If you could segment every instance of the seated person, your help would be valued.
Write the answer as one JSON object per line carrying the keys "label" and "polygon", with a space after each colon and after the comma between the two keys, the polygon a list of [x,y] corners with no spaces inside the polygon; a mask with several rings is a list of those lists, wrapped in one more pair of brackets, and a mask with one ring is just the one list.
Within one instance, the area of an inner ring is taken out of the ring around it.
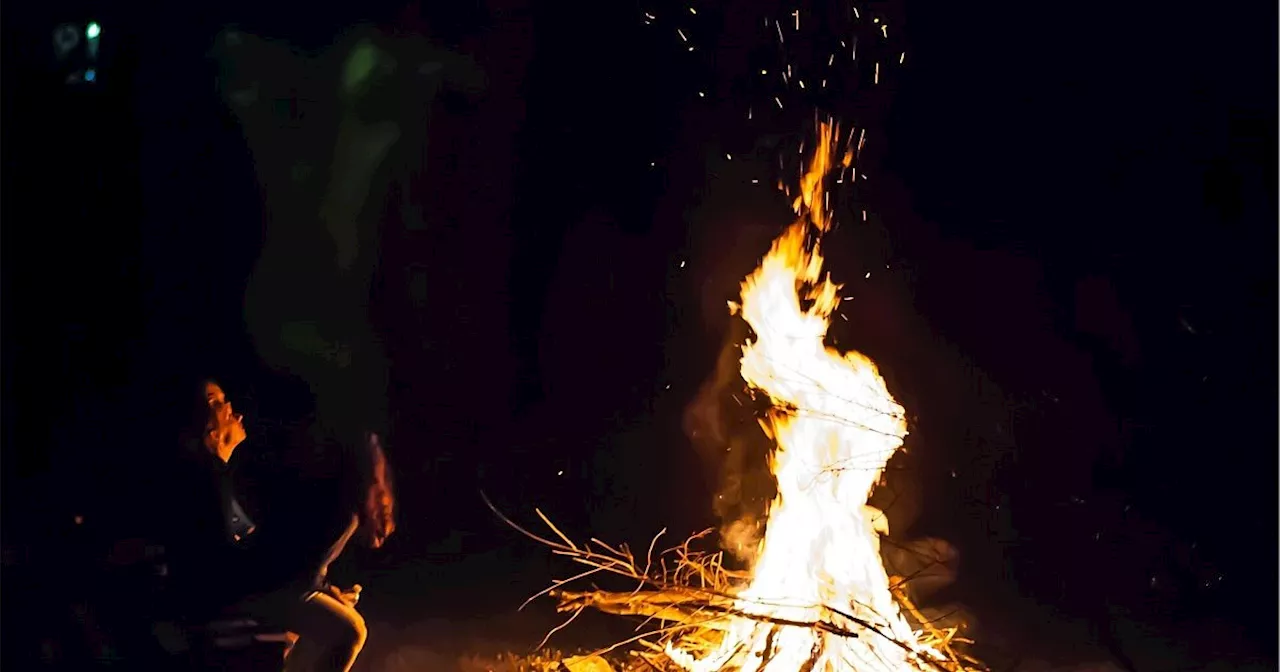
{"label": "seated person", "polygon": [[[350,670],[366,639],[365,622],[355,608],[359,588],[340,590],[327,583],[327,568],[357,533],[375,547],[390,533],[391,496],[389,488],[367,490],[379,493],[363,499],[374,501],[358,511],[335,496],[327,508],[282,512],[256,509],[249,505],[249,490],[237,481],[229,464],[238,447],[248,436],[241,416],[236,413],[218,383],[206,380],[197,389],[194,418],[185,438],[183,458],[171,477],[164,540],[176,597],[187,619],[197,623],[234,610],[297,634],[298,638],[284,669]],[[260,530],[255,518],[271,522]]]}

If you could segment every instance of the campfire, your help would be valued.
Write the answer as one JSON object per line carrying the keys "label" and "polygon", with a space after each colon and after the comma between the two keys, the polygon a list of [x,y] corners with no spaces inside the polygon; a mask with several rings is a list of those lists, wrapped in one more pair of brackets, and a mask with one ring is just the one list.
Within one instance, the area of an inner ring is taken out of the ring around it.
{"label": "campfire", "polygon": [[[759,424],[775,444],[768,463],[778,488],[748,571],[730,571],[719,553],[695,550],[708,532],[657,554],[658,534],[643,555],[593,539],[585,544],[574,543],[540,512],[554,539],[524,532],[585,567],[581,573],[559,581],[539,595],[552,595],[571,619],[587,608],[644,618],[650,630],[615,646],[633,645],[633,654],[655,669],[692,672],[741,671],[798,672],[848,670],[972,669],[977,663],[956,650],[963,642],[954,629],[935,628],[912,604],[905,591],[905,578],[889,576],[881,557],[880,539],[889,532],[885,514],[867,504],[890,458],[902,447],[907,431],[904,409],[892,397],[874,362],[857,352],[841,352],[825,343],[831,317],[841,301],[838,286],[824,273],[820,242],[832,225],[825,185],[853,162],[853,151],[833,121],[819,122],[816,139],[792,206],[798,217],[776,240],[755,271],[742,282],[741,302],[728,305],[748,323],[754,335],[742,346],[741,376],[754,391],[767,397],[771,405]],[[577,583],[602,572],[635,580],[634,591],[573,591]]]}

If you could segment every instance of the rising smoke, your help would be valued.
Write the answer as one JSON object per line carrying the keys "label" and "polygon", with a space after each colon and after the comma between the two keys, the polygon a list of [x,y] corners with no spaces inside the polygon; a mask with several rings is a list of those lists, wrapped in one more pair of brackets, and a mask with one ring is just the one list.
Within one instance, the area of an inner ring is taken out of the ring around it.
{"label": "rising smoke", "polygon": [[731,320],[714,369],[684,412],[683,423],[685,432],[710,469],[717,471],[717,485],[712,507],[720,523],[720,537],[723,549],[745,565],[749,565],[754,558],[762,533],[769,503],[776,494],[776,487],[768,467],[767,455],[773,446],[756,422],[758,411],[765,407],[752,399],[739,372],[742,344],[748,336],[749,329],[744,321]]}

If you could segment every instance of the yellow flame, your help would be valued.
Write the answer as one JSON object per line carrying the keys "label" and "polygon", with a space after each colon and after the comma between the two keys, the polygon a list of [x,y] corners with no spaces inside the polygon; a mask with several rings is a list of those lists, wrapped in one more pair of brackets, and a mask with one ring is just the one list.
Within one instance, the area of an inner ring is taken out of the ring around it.
{"label": "yellow flame", "polygon": [[830,229],[831,220],[825,208],[824,182],[836,167],[848,167],[853,157],[848,151],[837,161],[839,132],[835,123],[819,123],[816,149],[800,182],[800,194],[792,204],[799,217],[774,243],[758,268],[742,283],[740,311],[756,338],[744,345],[740,371],[747,383],[769,395],[773,408],[763,426],[777,444],[769,462],[779,491],[769,510],[767,525],[749,584],[736,597],[736,609],[760,618],[735,618],[718,648],[700,659],[674,646],[667,648],[671,658],[690,672],[707,672],[727,668],[789,672],[839,670],[917,670],[925,658],[937,659],[937,654],[921,645],[895,602],[879,551],[880,535],[888,532],[884,515],[866,503],[888,460],[901,446],[907,432],[903,408],[895,402],[873,362],[857,352],[842,353],[824,344],[832,313],[839,304],[839,286],[822,276],[823,261],[816,238]]}
{"label": "yellow flame", "polygon": [[[817,148],[810,160],[808,168],[801,176],[799,185],[801,193],[793,200],[792,208],[802,219],[796,223],[803,231],[805,218],[823,234],[829,230],[831,222],[830,215],[825,206],[825,179],[836,168],[837,160],[839,131],[838,125],[832,122],[821,122],[818,126]],[[846,169],[853,161],[852,151],[846,151],[839,159],[839,166]]]}

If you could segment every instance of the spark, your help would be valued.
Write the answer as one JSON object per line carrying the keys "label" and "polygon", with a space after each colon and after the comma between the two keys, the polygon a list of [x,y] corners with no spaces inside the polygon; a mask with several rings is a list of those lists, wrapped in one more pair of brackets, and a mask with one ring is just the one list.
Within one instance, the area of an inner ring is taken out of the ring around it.
{"label": "spark", "polygon": [[691,14],[696,15],[697,13],[695,8],[691,7],[688,8]]}
{"label": "spark", "polygon": [[682,41],[687,42],[688,42],[688,38],[682,30],[682,29],[677,28],[677,32]]}
{"label": "spark", "polygon": [[860,19],[860,14],[858,9],[855,5],[853,8],[855,19]]}
{"label": "spark", "polygon": [[[731,154],[727,153],[726,154],[726,160],[732,160],[732,158]],[[683,267],[683,262],[682,265]]]}
{"label": "spark", "polygon": [[706,96],[705,92],[701,92],[701,90],[698,94],[700,98],[705,98]]}
{"label": "spark", "polygon": [[644,15],[647,19],[652,20],[656,20],[656,16],[653,15],[645,11]]}
{"label": "spark", "polygon": [[869,279],[871,275],[871,273],[869,272],[867,272],[864,277],[864,279]]}
{"label": "spark", "polygon": [[905,60],[905,52],[901,52],[899,60],[899,64],[902,64]]}
{"label": "spark", "polygon": [[879,74],[880,66],[878,62],[875,65],[874,75],[874,79],[873,83],[878,85],[879,78]]}
{"label": "spark", "polygon": [[681,260],[679,264],[680,269],[681,268],[683,268],[686,266],[686,262],[685,260]]}
{"label": "spark", "polygon": [[887,39],[887,24],[881,24],[881,29],[883,37]]}
{"label": "spark", "polygon": [[748,120],[752,120],[753,116],[753,113],[752,108],[749,107],[747,116]]}
{"label": "spark", "polygon": [[792,13],[794,17],[795,21],[795,30],[798,32],[800,29],[800,10],[797,9]]}
{"label": "spark", "polygon": [[774,23],[780,43],[784,43],[785,41],[783,34],[781,30],[779,22],[775,20]]}
{"label": "spark", "polygon": [[783,109],[783,105],[779,98],[775,95],[774,99],[779,108],[779,109]]}
{"label": "spark", "polygon": [[866,222],[867,220],[867,212],[865,209],[861,211],[862,217],[862,221]]}
{"label": "spark", "polygon": [[852,52],[852,60],[856,61],[857,43],[857,37],[855,36],[852,41],[851,54]]}
{"label": "spark", "polygon": [[798,85],[801,89],[805,89],[806,88],[804,83],[803,80],[797,80]]}
{"label": "spark", "polygon": [[832,66],[834,62],[835,54],[833,53],[831,54],[830,54],[827,66],[830,67]]}

